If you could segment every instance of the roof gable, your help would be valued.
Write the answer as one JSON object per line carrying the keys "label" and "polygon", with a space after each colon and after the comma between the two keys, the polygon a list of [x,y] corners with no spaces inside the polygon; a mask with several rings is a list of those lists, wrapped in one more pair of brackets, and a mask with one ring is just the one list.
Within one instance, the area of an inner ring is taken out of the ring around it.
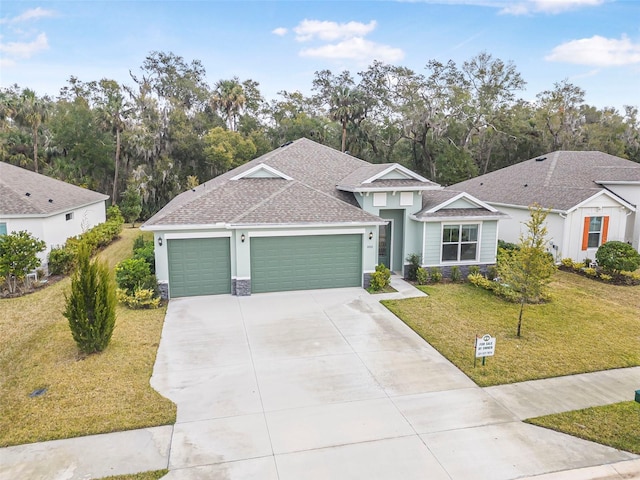
{"label": "roof gable", "polygon": [[459,219],[465,217],[487,219],[497,219],[506,217],[507,216],[493,207],[465,192],[459,192],[451,190],[442,190],[440,191],[431,191],[423,193],[423,207],[421,211],[415,214],[414,218],[419,221],[430,221]]}
{"label": "roof gable", "polygon": [[0,215],[15,216],[35,216],[46,217],[96,203],[105,201],[109,196],[77,186],[0,161]]}
{"label": "roof gable", "polygon": [[377,180],[416,180],[420,182],[431,183],[430,181],[414,172],[398,164],[390,164],[388,167],[362,182],[364,184],[369,184]]}
{"label": "roof gable", "polygon": [[261,163],[232,177],[231,176],[231,180],[239,180],[245,178],[277,178],[287,180],[292,180],[291,177],[264,163]]}

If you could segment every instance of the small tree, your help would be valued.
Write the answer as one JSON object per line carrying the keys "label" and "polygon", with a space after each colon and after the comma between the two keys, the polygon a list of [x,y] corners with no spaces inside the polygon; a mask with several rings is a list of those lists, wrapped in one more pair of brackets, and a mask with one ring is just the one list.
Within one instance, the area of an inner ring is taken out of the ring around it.
{"label": "small tree", "polygon": [[78,247],[77,262],[77,267],[72,279],[70,295],[65,294],[66,307],[63,313],[68,320],[72,335],[80,351],[89,354],[103,351],[110,341],[115,326],[117,301],[115,283],[106,263],[90,259],[89,247],[83,243]]}
{"label": "small tree", "polygon": [[131,223],[133,228],[135,226],[135,222],[139,217],[142,211],[142,199],[136,187],[130,184],[122,195],[121,211],[125,221]]}
{"label": "small tree", "polygon": [[41,262],[37,254],[45,250],[46,243],[36,238],[27,231],[20,231],[5,235],[0,235],[0,275],[6,279],[10,293],[16,292],[16,280],[24,281],[26,287],[29,287],[27,273],[32,270],[40,266]]}
{"label": "small tree", "polygon": [[596,255],[596,260],[601,267],[608,272],[617,273],[621,271],[636,271],[640,266],[640,254],[629,244],[619,241],[611,241],[603,244],[598,248]]}
{"label": "small tree", "polygon": [[543,295],[549,282],[556,268],[552,257],[545,250],[547,231],[545,221],[549,211],[536,204],[529,208],[530,214],[530,220],[525,223],[528,230],[526,234],[521,235],[519,244],[520,248],[509,251],[502,251],[498,259],[498,272],[500,277],[517,295],[520,305],[520,309],[517,328],[517,336],[520,337],[524,307],[526,303],[537,300]]}

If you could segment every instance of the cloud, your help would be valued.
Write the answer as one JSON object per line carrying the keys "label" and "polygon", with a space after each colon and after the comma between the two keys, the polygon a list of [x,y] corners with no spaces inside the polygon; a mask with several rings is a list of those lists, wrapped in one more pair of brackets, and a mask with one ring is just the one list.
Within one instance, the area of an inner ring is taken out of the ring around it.
{"label": "cloud", "polygon": [[325,41],[334,41],[342,39],[365,36],[376,28],[377,23],[374,19],[367,24],[353,21],[346,23],[339,23],[328,21],[309,20],[305,19],[299,25],[294,28],[298,41],[308,41],[315,38]]}
{"label": "cloud", "polygon": [[4,19],[0,20],[0,23],[7,23],[12,24],[21,23],[42,18],[51,17],[55,16],[57,14],[51,10],[47,10],[40,7],[36,8],[27,10],[21,14],[17,16],[10,19]]}
{"label": "cloud", "polygon": [[611,39],[596,35],[590,38],[574,40],[562,44],[555,47],[550,54],[545,57],[546,61],[563,62],[589,66],[604,67],[628,65],[640,63],[640,43],[634,43],[627,37],[623,35],[620,39]]}
{"label": "cloud", "polygon": [[556,14],[570,10],[584,7],[597,6],[603,4],[605,0],[527,0],[516,2],[508,2],[508,5],[499,12],[505,14],[520,15],[534,13],[543,13]]}
{"label": "cloud", "polygon": [[401,49],[388,46],[369,41],[360,37],[354,37],[335,44],[329,44],[315,48],[309,48],[301,50],[300,55],[306,57],[314,57],[338,60],[350,60],[364,64],[368,63],[375,59],[385,62],[394,62],[400,60],[404,57],[404,53]]}
{"label": "cloud", "polygon": [[[45,33],[40,33],[32,42],[14,42],[0,43],[0,51],[11,57],[25,58],[29,58],[40,51],[47,50],[49,46],[47,37]],[[9,62],[12,60],[8,58]]]}
{"label": "cloud", "polygon": [[283,36],[287,34],[288,33],[288,29],[283,27],[279,27],[272,30],[271,34],[272,33],[279,36]]}

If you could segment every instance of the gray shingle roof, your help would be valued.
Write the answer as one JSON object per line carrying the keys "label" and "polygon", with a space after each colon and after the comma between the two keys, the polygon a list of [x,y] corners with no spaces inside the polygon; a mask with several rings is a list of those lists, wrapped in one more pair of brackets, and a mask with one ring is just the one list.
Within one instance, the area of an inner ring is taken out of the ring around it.
{"label": "gray shingle roof", "polygon": [[439,190],[427,191],[422,194],[422,203],[423,207],[421,211],[415,214],[416,219],[433,219],[466,217],[478,219],[479,218],[493,218],[508,217],[500,212],[493,212],[485,208],[480,207],[476,208],[441,208],[433,212],[428,211],[441,205],[464,192],[446,189],[448,190]]}
{"label": "gray shingle roof", "polygon": [[384,164],[368,164],[359,168],[339,181],[337,188],[349,191],[354,191],[379,188],[413,188],[428,189],[441,187],[439,185],[428,180],[424,181],[416,179],[378,179],[368,183],[363,183],[376,175],[397,164],[389,163]]}
{"label": "gray shingle roof", "polygon": [[[219,223],[240,224],[265,224],[367,222],[379,222],[379,218],[360,209],[352,193],[337,190],[336,186],[340,180],[361,167],[371,164],[304,138],[279,148],[179,195],[144,224],[148,225],[199,225]],[[289,180],[274,178],[243,178],[236,180],[232,178],[260,164],[265,164],[293,178]]]}
{"label": "gray shingle roof", "polygon": [[527,206],[537,203],[546,208],[566,211],[604,189],[595,181],[640,181],[640,164],[597,151],[556,151],[453,185],[449,189],[467,192],[481,200],[492,203]]}
{"label": "gray shingle roof", "polygon": [[48,216],[106,200],[109,196],[57,180],[4,162],[0,162],[0,215]]}

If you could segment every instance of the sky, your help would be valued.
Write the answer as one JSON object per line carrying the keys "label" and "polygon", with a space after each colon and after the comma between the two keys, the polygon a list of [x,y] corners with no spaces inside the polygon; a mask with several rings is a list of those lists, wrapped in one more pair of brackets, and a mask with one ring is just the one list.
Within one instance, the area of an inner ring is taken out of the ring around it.
{"label": "sky", "polygon": [[146,56],[153,51],[172,52],[188,61],[199,60],[205,68],[208,83],[212,86],[220,79],[256,80],[265,99],[275,99],[281,90],[310,93],[315,72],[326,68],[337,74],[346,69],[355,75],[376,60],[426,73],[425,66],[431,60],[463,62],[483,52],[515,65],[528,85],[517,96],[533,102],[538,94],[565,80],[586,90],[585,102],[600,108],[611,106],[622,112],[623,105],[640,106],[640,0],[523,0],[305,1],[140,0],[28,1],[2,0],[0,7],[0,86],[5,88],[15,84],[35,90],[38,94],[56,96],[72,75],[85,82],[107,78],[131,85],[130,72],[137,74]]}

